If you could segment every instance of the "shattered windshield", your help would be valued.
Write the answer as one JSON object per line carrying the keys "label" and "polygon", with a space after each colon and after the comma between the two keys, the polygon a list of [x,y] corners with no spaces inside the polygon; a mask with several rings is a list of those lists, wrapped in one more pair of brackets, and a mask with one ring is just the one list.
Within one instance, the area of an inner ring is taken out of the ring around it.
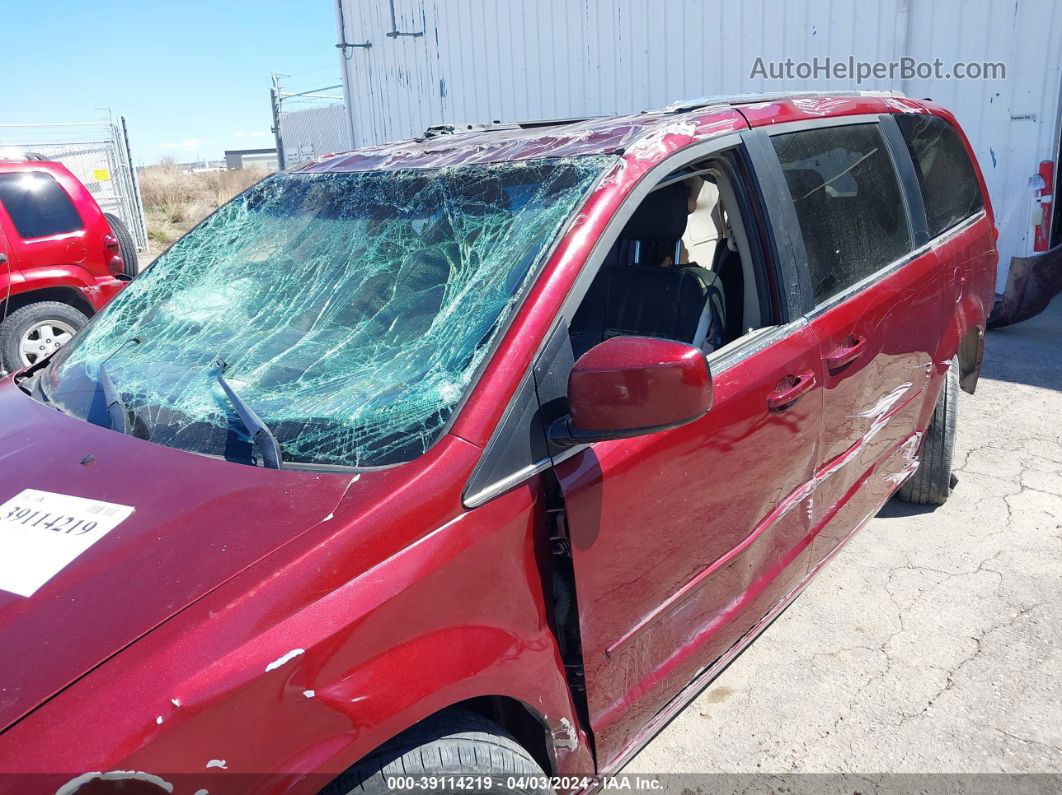
{"label": "shattered windshield", "polygon": [[409,460],[424,452],[435,440],[468,387],[492,339],[546,250],[605,166],[607,157],[582,157],[422,170],[275,175],[230,202],[176,243],[57,356],[42,380],[42,391],[59,409],[112,428],[100,380],[101,363],[128,416],[128,433],[159,443],[248,463],[258,462],[248,432],[219,383],[219,372],[276,437],[285,462],[370,467]]}

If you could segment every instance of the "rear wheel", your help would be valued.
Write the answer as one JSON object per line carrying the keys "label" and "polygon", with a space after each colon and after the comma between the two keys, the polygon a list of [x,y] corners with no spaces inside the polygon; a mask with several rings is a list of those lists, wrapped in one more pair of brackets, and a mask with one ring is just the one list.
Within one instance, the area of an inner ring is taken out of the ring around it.
{"label": "rear wheel", "polygon": [[952,465],[957,419],[957,405],[959,386],[959,366],[956,358],[951,362],[928,429],[927,429],[917,470],[903,485],[896,495],[903,501],[918,504],[940,505],[945,503],[951,491]]}
{"label": "rear wheel", "polygon": [[11,371],[28,367],[52,353],[71,339],[87,322],[87,317],[75,308],[61,302],[45,301],[27,305],[14,312],[0,324],[0,368]]}
{"label": "rear wheel", "polygon": [[132,236],[122,220],[112,213],[104,213],[112,232],[119,242],[119,248],[124,267],[124,273],[130,277],[135,277],[139,271],[137,248]]}
{"label": "rear wheel", "polygon": [[[485,787],[484,780],[491,779],[491,789],[502,792],[545,793],[553,791],[544,786],[545,774],[529,753],[498,725],[474,713],[454,708],[428,718],[399,735],[345,772],[322,791],[322,795],[355,795],[420,790],[421,782],[438,783],[439,787],[430,787],[428,791],[440,793],[465,793],[470,788],[482,791]],[[461,777],[475,777],[465,787],[461,787]]]}

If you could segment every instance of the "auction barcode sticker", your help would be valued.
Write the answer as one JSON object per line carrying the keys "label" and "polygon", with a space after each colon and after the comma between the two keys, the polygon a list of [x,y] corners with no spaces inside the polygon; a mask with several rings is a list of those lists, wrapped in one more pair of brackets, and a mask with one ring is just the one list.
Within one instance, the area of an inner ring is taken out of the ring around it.
{"label": "auction barcode sticker", "polygon": [[28,597],[95,543],[133,513],[134,507],[32,489],[27,489],[0,505],[0,590]]}

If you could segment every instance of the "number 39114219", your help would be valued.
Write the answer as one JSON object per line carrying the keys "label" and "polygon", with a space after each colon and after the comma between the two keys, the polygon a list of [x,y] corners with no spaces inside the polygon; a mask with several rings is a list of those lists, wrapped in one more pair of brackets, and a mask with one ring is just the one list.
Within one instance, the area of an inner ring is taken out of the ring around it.
{"label": "number 39114219", "polygon": [[85,535],[95,529],[98,523],[94,520],[88,520],[69,515],[59,514],[13,505],[2,519],[6,522],[32,528],[40,528],[71,535]]}

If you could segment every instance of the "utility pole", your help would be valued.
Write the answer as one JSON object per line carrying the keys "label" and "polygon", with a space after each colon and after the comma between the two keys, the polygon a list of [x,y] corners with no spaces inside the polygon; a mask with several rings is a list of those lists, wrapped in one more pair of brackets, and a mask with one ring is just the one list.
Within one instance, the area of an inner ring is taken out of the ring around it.
{"label": "utility pole", "polygon": [[284,170],[286,166],[280,122],[280,100],[281,102],[279,76],[276,72],[271,73],[273,85],[270,92],[272,113],[272,126],[271,130],[274,134],[277,153],[278,166],[278,170]]}

